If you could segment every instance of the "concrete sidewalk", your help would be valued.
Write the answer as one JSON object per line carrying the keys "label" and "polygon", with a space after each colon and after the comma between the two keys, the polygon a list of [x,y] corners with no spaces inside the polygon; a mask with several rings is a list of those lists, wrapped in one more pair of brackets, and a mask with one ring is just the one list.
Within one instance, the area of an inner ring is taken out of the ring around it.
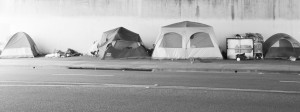
{"label": "concrete sidewalk", "polygon": [[238,72],[242,72],[275,73],[279,73],[300,74],[300,61],[294,61],[294,62],[287,60],[247,60],[238,62],[234,60],[195,60],[193,63],[189,60],[162,60],[140,59],[129,59],[107,60],[100,60],[100,58],[83,56],[84,57],[59,58],[30,58],[8,59],[0,59],[0,66],[13,67],[38,68],[47,68],[47,69],[51,68],[62,69],[60,68],[67,69],[83,69],[106,70],[123,70],[146,71],[151,71],[155,72],[159,71],[176,72],[234,72],[232,73]]}

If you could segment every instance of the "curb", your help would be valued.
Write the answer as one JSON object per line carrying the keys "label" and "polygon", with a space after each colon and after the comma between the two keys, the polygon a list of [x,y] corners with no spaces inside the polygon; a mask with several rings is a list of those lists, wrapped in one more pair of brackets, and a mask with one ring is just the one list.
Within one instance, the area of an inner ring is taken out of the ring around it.
{"label": "curb", "polygon": [[165,69],[154,69],[154,71],[160,72],[158,71],[165,72],[212,72],[229,73],[273,73],[278,74],[278,73],[295,74],[300,74],[300,71],[293,71],[277,70],[268,70],[252,69],[210,69],[196,68],[192,69],[194,68],[169,68]]}
{"label": "curb", "polygon": [[0,65],[0,67],[4,67],[13,68],[17,67],[20,68],[24,68],[39,69],[68,69],[68,67],[67,66],[63,66],[51,65],[42,65],[44,66],[36,65]]}
{"label": "curb", "polygon": [[198,68],[135,68],[119,67],[121,68],[115,67],[66,67],[69,69],[79,69],[96,70],[111,70],[128,71],[140,71],[157,72],[211,72],[228,73],[276,73],[295,74],[300,74],[300,71],[294,71],[276,70],[268,70],[250,69],[216,69]]}
{"label": "curb", "polygon": [[66,67],[69,69],[79,69],[94,70],[113,70],[128,71],[147,71],[151,72],[154,70],[150,68],[112,68],[98,67]]}

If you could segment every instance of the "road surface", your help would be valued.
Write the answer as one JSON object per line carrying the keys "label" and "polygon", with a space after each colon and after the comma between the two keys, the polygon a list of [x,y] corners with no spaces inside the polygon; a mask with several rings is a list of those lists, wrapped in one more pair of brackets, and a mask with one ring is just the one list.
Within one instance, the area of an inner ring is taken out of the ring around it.
{"label": "road surface", "polygon": [[153,72],[131,71],[116,71],[82,70],[25,68],[2,67],[0,70],[0,111],[17,112],[21,111],[30,112],[54,112],[77,111],[81,112],[85,111],[108,112],[300,112],[300,75],[280,74],[246,73],[216,73],[182,72]]}

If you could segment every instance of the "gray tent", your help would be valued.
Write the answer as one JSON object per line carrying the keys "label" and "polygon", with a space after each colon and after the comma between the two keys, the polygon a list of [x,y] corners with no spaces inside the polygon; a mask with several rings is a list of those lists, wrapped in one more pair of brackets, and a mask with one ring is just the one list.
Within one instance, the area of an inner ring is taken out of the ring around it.
{"label": "gray tent", "polygon": [[300,43],[289,35],[287,34],[281,33],[279,33],[272,36],[265,41],[263,45],[263,51],[265,55],[265,58],[285,58],[285,59],[290,57],[291,56],[295,56],[293,57],[299,58],[300,54]]}
{"label": "gray tent", "polygon": [[10,38],[10,39],[4,48],[1,55],[1,58],[27,58],[34,57],[38,55],[38,51],[37,50],[36,45],[30,36],[24,32],[19,32],[15,34]]}

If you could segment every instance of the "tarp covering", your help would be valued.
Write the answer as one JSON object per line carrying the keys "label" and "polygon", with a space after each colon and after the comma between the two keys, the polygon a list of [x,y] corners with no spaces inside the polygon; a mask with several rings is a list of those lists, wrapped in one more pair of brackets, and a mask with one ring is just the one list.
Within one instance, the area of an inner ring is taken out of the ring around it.
{"label": "tarp covering", "polygon": [[149,56],[146,49],[143,45],[142,41],[139,35],[139,34],[133,32],[129,30],[122,27],[120,27],[104,32],[101,40],[99,43],[99,52],[98,54],[100,58],[105,59],[105,58],[109,53],[112,58],[142,58],[149,57]]}
{"label": "tarp covering", "polygon": [[223,59],[218,45],[216,39],[214,32],[212,27],[208,25],[200,23],[187,21],[183,21],[183,22],[176,23],[162,27],[160,35],[157,38],[155,44],[156,45],[152,55],[152,58],[157,59],[187,59],[192,58],[213,59]]}
{"label": "tarp covering", "polygon": [[15,34],[10,38],[10,39],[4,48],[2,54],[1,53],[1,58],[27,58],[34,57],[38,55],[38,51],[37,50],[36,45],[30,36],[24,32],[19,32]]}
{"label": "tarp covering", "polygon": [[265,58],[282,58],[287,59],[291,56],[298,58],[300,58],[300,43],[289,35],[288,34],[280,33],[279,33],[272,36],[265,41],[263,45],[263,51],[265,55]]}
{"label": "tarp covering", "polygon": [[75,49],[68,48],[65,54],[64,53],[65,57],[71,57],[78,56],[82,56],[82,54],[74,50]]}

